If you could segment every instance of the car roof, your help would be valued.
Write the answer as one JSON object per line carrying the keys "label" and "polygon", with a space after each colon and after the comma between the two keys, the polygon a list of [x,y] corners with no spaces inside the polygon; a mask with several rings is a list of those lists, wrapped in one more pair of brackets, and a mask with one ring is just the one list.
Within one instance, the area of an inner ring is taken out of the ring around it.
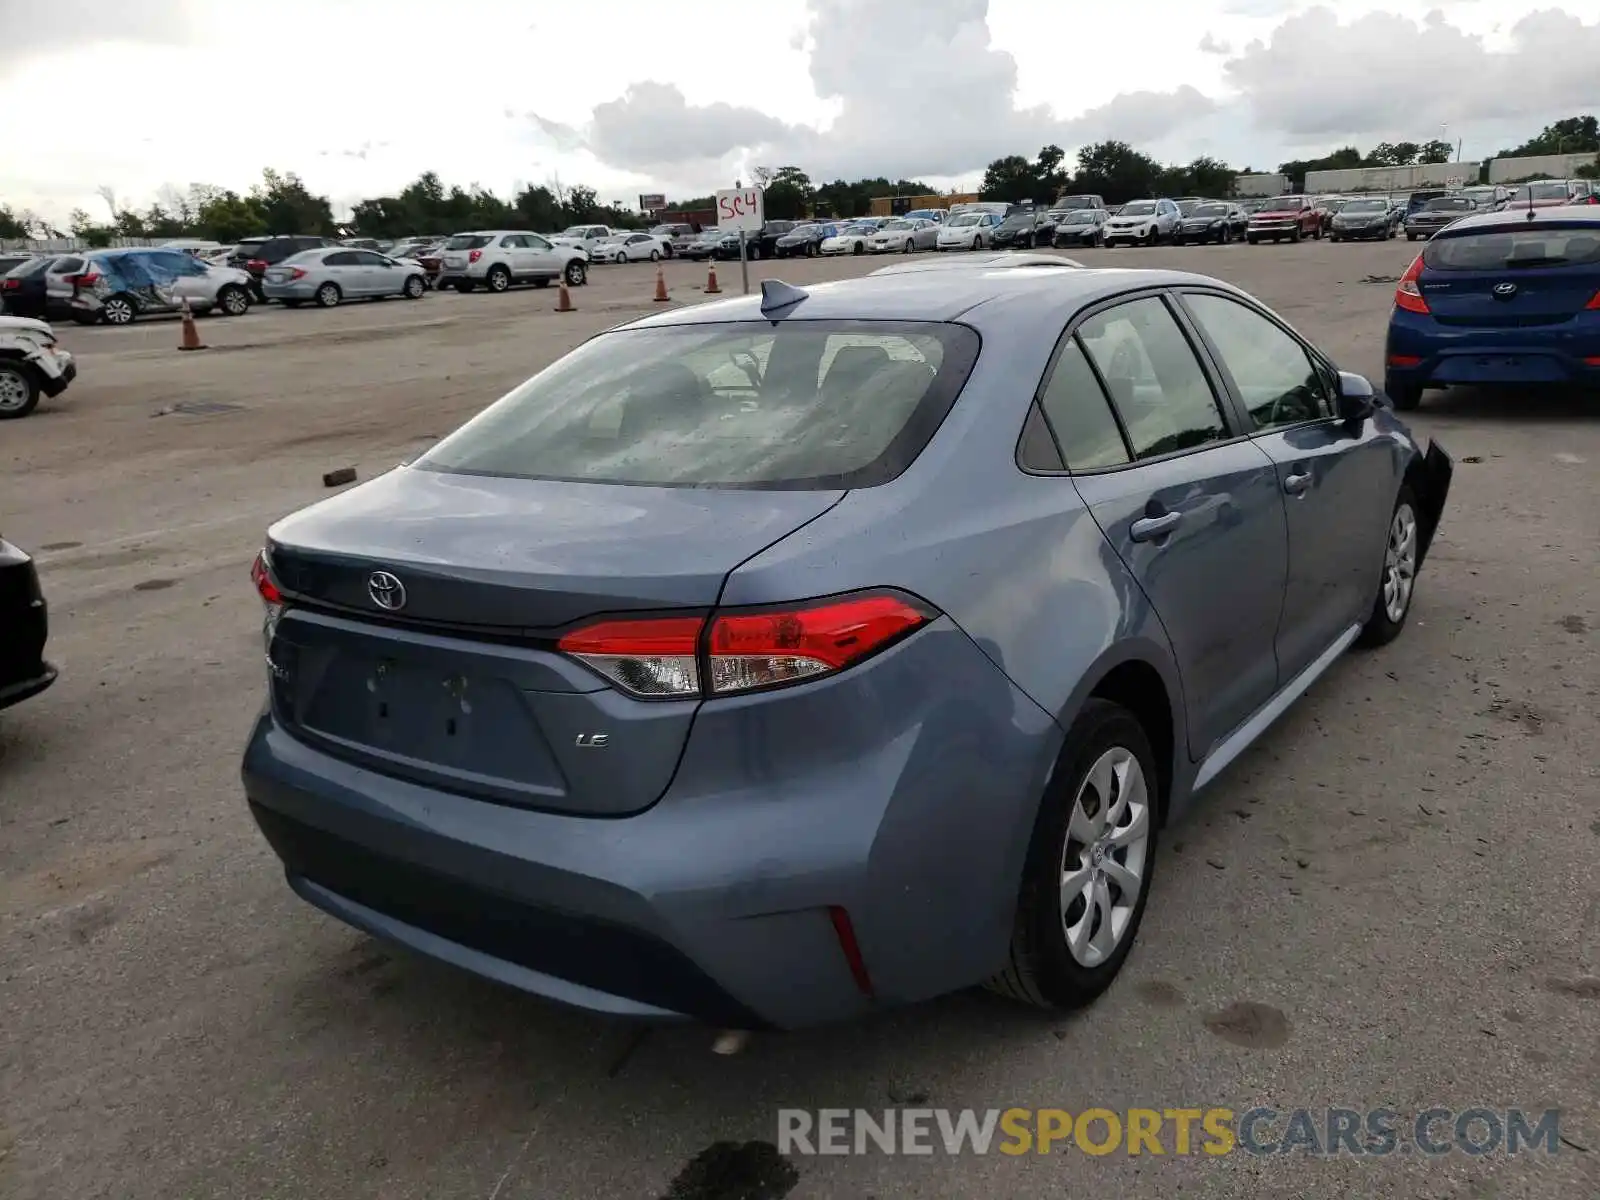
{"label": "car roof", "polygon": [[[1063,317],[1097,301],[1140,288],[1201,285],[1246,295],[1228,283],[1190,272],[1146,269],[1069,269],[1031,264],[1001,268],[975,263],[965,269],[906,270],[808,285],[800,289],[806,296],[789,311],[796,320],[962,321],[983,330],[985,325],[1041,322],[1051,338],[1060,332]],[[645,328],[766,320],[760,295],[749,295],[640,318],[616,328]]]}
{"label": "car roof", "polygon": [[[1502,227],[1509,229],[1535,227],[1555,221],[1594,225],[1600,228],[1600,207],[1585,204],[1553,206],[1541,208],[1513,207],[1495,211],[1475,213],[1459,219],[1448,227],[1452,235],[1464,230]],[[1531,211],[1534,215],[1530,222],[1528,215]]]}

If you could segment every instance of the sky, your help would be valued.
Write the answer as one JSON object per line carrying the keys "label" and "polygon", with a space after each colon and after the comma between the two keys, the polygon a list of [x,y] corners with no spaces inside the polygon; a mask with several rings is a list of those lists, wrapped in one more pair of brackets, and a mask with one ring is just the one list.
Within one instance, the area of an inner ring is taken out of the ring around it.
{"label": "sky", "polygon": [[524,185],[559,179],[632,204],[642,192],[692,197],[748,179],[753,166],[799,165],[818,182],[882,175],[973,189],[994,157],[1117,137],[1166,162],[1207,154],[1259,170],[1347,145],[1445,137],[1470,161],[1523,141],[1551,121],[1600,106],[1600,0],[1566,0],[1547,8],[1529,0],[1325,0],[1143,0],[1125,23],[1112,20],[1119,5],[1022,0],[764,0],[725,10],[638,0],[608,0],[594,7],[526,0],[0,0],[0,202],[63,222],[75,207],[103,218],[108,189],[118,205],[143,208],[167,191],[201,183],[246,190],[268,166],[297,173],[341,213],[362,197],[396,192],[425,169],[508,196]]}

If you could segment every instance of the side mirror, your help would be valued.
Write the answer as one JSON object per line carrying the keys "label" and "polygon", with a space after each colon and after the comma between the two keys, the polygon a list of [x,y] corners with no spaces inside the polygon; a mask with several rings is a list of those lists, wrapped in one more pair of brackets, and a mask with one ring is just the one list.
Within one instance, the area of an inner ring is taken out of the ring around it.
{"label": "side mirror", "polygon": [[1366,377],[1351,372],[1339,372],[1338,412],[1341,419],[1352,424],[1358,424],[1368,418],[1377,406],[1375,389]]}

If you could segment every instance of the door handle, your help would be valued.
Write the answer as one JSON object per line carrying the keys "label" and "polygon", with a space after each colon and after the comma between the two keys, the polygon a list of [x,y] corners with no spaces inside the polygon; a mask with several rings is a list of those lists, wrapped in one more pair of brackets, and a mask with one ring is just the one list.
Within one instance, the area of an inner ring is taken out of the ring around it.
{"label": "door handle", "polygon": [[1300,495],[1304,493],[1311,487],[1312,477],[1309,473],[1297,473],[1286,476],[1283,481],[1283,488],[1286,493],[1293,495]]}
{"label": "door handle", "polygon": [[1144,517],[1133,522],[1130,528],[1130,536],[1134,542],[1142,542],[1160,539],[1168,534],[1180,524],[1184,515],[1177,511],[1170,511],[1159,516]]}

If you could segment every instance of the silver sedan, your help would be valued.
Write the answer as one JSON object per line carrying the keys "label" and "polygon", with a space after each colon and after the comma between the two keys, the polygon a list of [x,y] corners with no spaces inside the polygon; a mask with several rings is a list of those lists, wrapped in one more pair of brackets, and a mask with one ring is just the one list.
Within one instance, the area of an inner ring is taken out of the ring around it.
{"label": "silver sedan", "polygon": [[935,249],[940,228],[939,223],[925,219],[898,218],[888,222],[869,238],[866,248],[873,253],[896,252],[909,253],[915,251]]}
{"label": "silver sedan", "polygon": [[417,261],[394,259],[373,251],[334,246],[302,251],[267,269],[262,282],[262,290],[267,299],[280,301],[291,308],[311,300],[322,307],[332,307],[346,299],[404,296],[409,299],[420,299],[427,290],[426,272]]}

